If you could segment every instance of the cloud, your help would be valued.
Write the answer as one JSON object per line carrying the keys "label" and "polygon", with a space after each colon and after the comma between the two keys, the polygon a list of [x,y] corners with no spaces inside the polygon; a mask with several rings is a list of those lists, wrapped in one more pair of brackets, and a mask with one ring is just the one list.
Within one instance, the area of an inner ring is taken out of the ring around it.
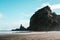
{"label": "cloud", "polygon": [[15,25],[19,25],[19,27],[21,23],[26,29],[29,25],[29,20],[19,20],[15,22],[12,23]]}
{"label": "cloud", "polygon": [[42,8],[48,5],[52,10],[59,9],[60,9],[60,4],[54,4],[52,5],[48,3],[45,3],[41,5],[42,6],[36,9],[38,9]]}
{"label": "cloud", "polygon": [[9,21],[5,20],[0,22],[0,30],[9,30],[19,28],[21,24],[26,28],[29,27],[29,20],[25,20],[21,19],[21,20]]}
{"label": "cloud", "polygon": [[0,14],[0,18],[3,18],[3,14],[1,12]]}
{"label": "cloud", "polygon": [[[33,13],[28,13],[26,14],[21,14],[21,16],[24,16],[24,19],[22,18],[18,20],[11,20],[13,21],[9,20],[0,20],[0,27],[1,25],[0,30],[9,30],[19,28],[21,24],[26,28],[29,27],[30,17],[31,17]],[[0,15],[1,18],[4,16],[1,12]],[[26,20],[25,18],[26,16]]]}
{"label": "cloud", "polygon": [[56,5],[51,5],[51,9],[60,9],[60,4],[54,4]]}

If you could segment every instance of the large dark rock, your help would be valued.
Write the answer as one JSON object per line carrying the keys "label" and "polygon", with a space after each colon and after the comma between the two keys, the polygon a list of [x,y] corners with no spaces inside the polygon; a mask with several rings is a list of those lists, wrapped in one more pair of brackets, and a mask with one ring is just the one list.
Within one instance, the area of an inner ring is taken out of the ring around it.
{"label": "large dark rock", "polygon": [[43,8],[36,11],[35,14],[34,13],[30,19],[30,25],[27,29],[27,30],[36,31],[48,31],[53,29],[55,25],[56,26],[58,23],[57,22],[57,18],[55,17],[57,17],[56,13],[52,12],[49,6],[47,6]]}

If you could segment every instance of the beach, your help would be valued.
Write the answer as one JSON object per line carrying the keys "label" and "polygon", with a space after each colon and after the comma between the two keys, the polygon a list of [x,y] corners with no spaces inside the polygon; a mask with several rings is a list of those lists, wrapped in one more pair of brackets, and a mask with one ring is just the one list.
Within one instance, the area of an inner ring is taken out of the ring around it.
{"label": "beach", "polygon": [[50,32],[34,32],[22,33],[0,33],[0,40],[60,40],[60,32],[58,31],[54,31]]}

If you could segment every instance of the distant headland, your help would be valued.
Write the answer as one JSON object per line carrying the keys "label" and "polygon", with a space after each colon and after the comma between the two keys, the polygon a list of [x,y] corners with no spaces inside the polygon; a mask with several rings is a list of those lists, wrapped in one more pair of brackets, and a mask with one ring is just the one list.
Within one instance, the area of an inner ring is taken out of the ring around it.
{"label": "distant headland", "polygon": [[53,13],[49,6],[46,6],[38,10],[31,16],[29,26],[28,28],[24,28],[22,25],[22,23],[19,29],[12,29],[12,31],[28,31],[26,30],[33,31],[60,31],[60,15],[57,15],[54,11]]}

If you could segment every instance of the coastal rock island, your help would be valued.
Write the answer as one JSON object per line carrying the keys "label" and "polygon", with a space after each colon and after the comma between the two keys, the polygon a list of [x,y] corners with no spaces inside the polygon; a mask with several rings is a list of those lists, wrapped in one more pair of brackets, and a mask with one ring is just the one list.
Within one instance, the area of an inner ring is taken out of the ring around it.
{"label": "coastal rock island", "polygon": [[35,14],[34,13],[30,19],[30,26],[26,29],[33,31],[49,31],[55,28],[55,27],[58,23],[57,16],[58,16],[54,11],[53,13],[49,6],[46,6],[36,11]]}
{"label": "coastal rock island", "polygon": [[31,16],[29,26],[28,28],[21,27],[18,29],[23,30],[36,31],[60,31],[60,15],[57,15],[54,11],[53,13],[49,6],[46,6],[38,10]]}

